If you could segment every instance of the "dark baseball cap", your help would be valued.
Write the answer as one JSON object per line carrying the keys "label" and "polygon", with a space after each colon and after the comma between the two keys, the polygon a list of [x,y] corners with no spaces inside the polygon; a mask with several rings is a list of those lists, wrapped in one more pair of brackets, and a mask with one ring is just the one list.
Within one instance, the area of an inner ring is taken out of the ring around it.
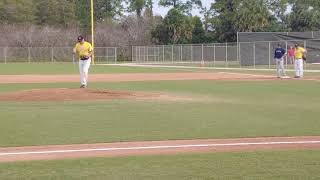
{"label": "dark baseball cap", "polygon": [[79,35],[77,39],[79,40],[77,41],[81,41],[85,38],[83,36]]}

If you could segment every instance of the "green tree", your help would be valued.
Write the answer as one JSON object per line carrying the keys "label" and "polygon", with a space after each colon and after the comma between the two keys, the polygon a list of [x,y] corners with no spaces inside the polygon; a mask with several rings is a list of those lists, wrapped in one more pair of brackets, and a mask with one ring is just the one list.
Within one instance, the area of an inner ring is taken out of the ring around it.
{"label": "green tree", "polygon": [[75,11],[74,2],[67,0],[54,0],[56,1],[48,0],[34,0],[33,2],[35,9],[35,18],[37,23],[41,25],[47,24],[50,25],[67,25],[71,24],[75,22]]}
{"label": "green tree", "polygon": [[320,26],[319,17],[320,19],[320,3],[319,1],[309,0],[304,1],[294,0],[289,1],[292,7],[292,10],[288,18],[288,25],[291,29],[293,31],[303,31],[318,30]]}
{"label": "green tree", "polygon": [[7,16],[5,12],[5,5],[3,1],[0,1],[0,22],[3,23],[7,20],[6,19]]}
{"label": "green tree", "polygon": [[201,21],[200,17],[196,16],[197,17],[193,17],[193,24],[192,39],[192,43],[202,43],[206,42],[205,32],[202,21]]}
{"label": "green tree", "polygon": [[217,0],[213,3],[211,7],[212,17],[210,21],[210,24],[211,22],[216,37],[215,37],[218,41],[225,42],[225,41],[232,42],[236,41],[237,35],[237,30],[235,24],[237,20],[236,19],[236,12],[237,8],[239,5],[239,0]]}
{"label": "green tree", "polygon": [[259,31],[263,31],[263,27],[264,29],[268,24],[269,23],[268,19],[270,15],[267,7],[267,1],[265,0],[246,0],[241,2],[237,8],[237,13],[236,20],[237,18],[236,25],[238,30],[242,32],[247,31],[252,32]]}
{"label": "green tree", "polygon": [[[94,16],[96,21],[99,22],[105,22],[109,23],[113,21],[112,20],[116,19],[122,16],[123,14],[124,8],[122,2],[124,1],[120,0],[95,0],[94,3]],[[87,3],[88,5],[88,0]]]}
{"label": "green tree", "polygon": [[90,30],[90,10],[90,2],[87,0],[76,0],[75,3],[75,11],[76,19],[79,25],[82,34],[85,35],[89,34]]}
{"label": "green tree", "polygon": [[[168,13],[161,24],[158,25],[154,30],[152,34],[154,39],[158,42],[162,44],[173,44],[190,43],[192,40],[192,33],[193,29],[192,20],[191,18],[185,15],[180,11],[174,8],[173,7]],[[159,31],[160,32],[155,32],[155,31]]]}
{"label": "green tree", "polygon": [[141,18],[142,12],[144,7],[146,7],[146,1],[144,0],[130,0],[129,2],[129,6],[128,11],[131,12],[135,12],[138,18]]}
{"label": "green tree", "polygon": [[274,16],[275,17],[270,17],[269,21],[270,21],[269,31],[288,31],[287,14],[286,15],[288,4],[289,6],[289,0],[268,0],[268,5],[269,9],[273,12]]}
{"label": "green tree", "polygon": [[202,7],[202,3],[201,0],[185,0],[187,1],[179,0],[160,0],[159,3],[160,6],[167,7],[175,8],[176,9],[182,11],[182,12],[187,14],[190,15],[190,11],[191,11],[193,7],[201,8]]}
{"label": "green tree", "polygon": [[1,22],[14,23],[20,23],[33,22],[35,17],[34,16],[34,11],[32,1],[28,0],[17,0],[13,1],[5,0],[7,1],[4,0],[0,1],[0,20]]}
{"label": "green tree", "polygon": [[151,17],[153,17],[153,0],[146,0],[146,13],[145,11],[146,16]]}

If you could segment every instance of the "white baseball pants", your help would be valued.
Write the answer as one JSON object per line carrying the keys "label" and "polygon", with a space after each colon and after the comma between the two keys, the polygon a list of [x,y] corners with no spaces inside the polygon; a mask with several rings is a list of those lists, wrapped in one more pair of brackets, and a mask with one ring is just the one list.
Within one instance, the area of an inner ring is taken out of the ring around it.
{"label": "white baseball pants", "polygon": [[79,65],[80,81],[81,85],[83,85],[87,86],[88,78],[88,73],[90,66],[91,62],[91,58],[87,59],[89,60],[79,60]]}
{"label": "white baseball pants", "polygon": [[295,59],[295,75],[301,77],[303,77],[303,59]]}

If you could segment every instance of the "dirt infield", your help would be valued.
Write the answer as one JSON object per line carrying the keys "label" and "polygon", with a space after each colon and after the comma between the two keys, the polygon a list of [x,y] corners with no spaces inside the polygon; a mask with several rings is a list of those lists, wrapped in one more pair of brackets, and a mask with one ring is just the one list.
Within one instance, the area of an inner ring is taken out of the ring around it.
{"label": "dirt infield", "polygon": [[[116,74],[95,74],[89,75],[89,82],[117,82],[140,81],[146,81],[169,80],[247,80],[251,81],[256,80],[276,80],[277,78],[273,76],[258,75],[246,74],[217,72],[219,73],[146,73]],[[0,75],[0,83],[4,84],[15,83],[46,83],[69,82],[79,82],[79,75]]]}
{"label": "dirt infield", "polygon": [[281,137],[259,138],[226,139],[196,140],[157,141],[141,142],[128,142],[96,144],[59,145],[53,146],[40,146],[22,147],[0,148],[0,162],[28,161],[29,160],[47,160],[73,158],[96,157],[107,157],[141,155],[169,154],[192,153],[224,152],[247,152],[261,150],[266,150],[303,149],[320,149],[320,137],[315,136],[313,137]]}
{"label": "dirt infield", "polygon": [[146,100],[161,101],[191,101],[196,100],[190,97],[186,97],[169,95],[164,93],[137,92],[119,91],[99,89],[83,89],[77,88],[78,89],[59,88],[56,89],[35,89],[19,91],[6,93],[0,93],[0,101],[10,101],[19,102],[32,101],[36,102],[45,101],[55,102],[70,101],[98,101],[118,99]]}

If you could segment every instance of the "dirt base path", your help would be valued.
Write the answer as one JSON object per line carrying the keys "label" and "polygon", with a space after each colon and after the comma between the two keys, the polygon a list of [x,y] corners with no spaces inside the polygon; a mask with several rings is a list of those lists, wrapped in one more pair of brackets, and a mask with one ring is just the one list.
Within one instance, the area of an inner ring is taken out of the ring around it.
{"label": "dirt base path", "polygon": [[[168,80],[273,80],[278,79],[273,76],[257,75],[250,74],[230,73],[218,72],[216,73],[145,73],[111,74],[89,74],[89,82],[117,82],[140,81],[145,81]],[[79,75],[0,75],[0,84],[15,83],[46,83],[69,82],[79,82]]]}
{"label": "dirt base path", "polygon": [[111,157],[120,156],[143,155],[168,154],[191,153],[218,152],[243,152],[263,150],[299,149],[320,149],[320,136],[315,136],[311,137],[280,137],[258,138],[223,139],[193,140],[160,141],[134,142],[130,142],[90,144],[64,145],[42,146],[0,148],[0,162],[26,161],[29,160],[47,160],[72,158],[95,157]]}

